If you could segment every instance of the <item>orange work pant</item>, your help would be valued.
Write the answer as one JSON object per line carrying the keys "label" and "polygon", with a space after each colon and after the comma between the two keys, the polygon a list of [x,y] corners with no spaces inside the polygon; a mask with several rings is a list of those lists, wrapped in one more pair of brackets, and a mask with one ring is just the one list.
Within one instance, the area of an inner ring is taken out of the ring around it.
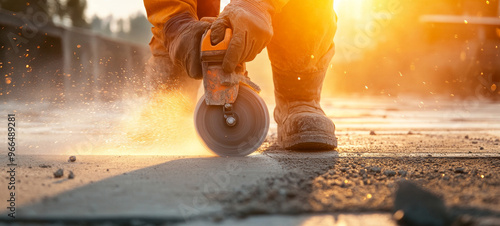
{"label": "orange work pant", "polygon": [[[285,74],[293,77],[300,76],[305,80],[307,76],[320,77],[321,83],[335,50],[333,40],[337,26],[337,18],[333,8],[333,0],[317,0],[313,1],[295,0],[289,0],[287,4],[275,14],[272,20],[274,32],[273,38],[267,47],[276,83],[276,77]],[[162,30],[165,22],[172,17],[183,12],[188,12],[196,18],[218,16],[220,0],[144,0],[149,20],[153,25],[152,31],[153,35],[150,45],[153,56],[149,63],[154,73],[160,73],[158,83],[165,83],[171,87],[181,87],[187,91],[195,94],[200,81],[190,79],[181,68],[175,68],[169,60],[167,49],[164,46]]]}

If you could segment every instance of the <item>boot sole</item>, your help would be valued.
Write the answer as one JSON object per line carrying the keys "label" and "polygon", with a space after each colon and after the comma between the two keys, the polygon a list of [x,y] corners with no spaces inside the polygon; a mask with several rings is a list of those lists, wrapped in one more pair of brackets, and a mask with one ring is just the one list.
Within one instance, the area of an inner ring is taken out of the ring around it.
{"label": "boot sole", "polygon": [[333,150],[337,148],[337,138],[333,135],[323,134],[319,134],[312,132],[307,132],[309,133],[304,133],[292,135],[287,139],[281,142],[284,149],[290,150],[313,151]]}

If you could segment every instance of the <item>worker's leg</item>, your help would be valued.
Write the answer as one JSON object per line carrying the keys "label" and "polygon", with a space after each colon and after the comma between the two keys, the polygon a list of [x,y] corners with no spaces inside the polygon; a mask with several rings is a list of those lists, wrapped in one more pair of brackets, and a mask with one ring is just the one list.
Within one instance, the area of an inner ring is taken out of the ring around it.
{"label": "worker's leg", "polygon": [[336,30],[336,15],[333,9],[333,0],[319,0],[313,1],[291,0],[273,19],[274,34],[272,42],[267,46],[273,70],[273,78],[275,86],[276,104],[274,115],[278,125],[278,140],[285,149],[332,149],[338,144],[334,133],[335,127],[332,121],[326,117],[320,106],[320,94],[326,71],[334,54],[334,47],[333,40]]}
{"label": "worker's leg", "polygon": [[147,70],[147,88],[154,91],[161,90],[175,90],[180,92],[194,102],[196,98],[198,88],[200,84],[200,80],[194,80],[187,75],[186,69],[175,63],[169,53],[168,43],[165,42],[164,25],[168,20],[176,15],[183,13],[187,13],[195,17],[200,18],[208,16],[214,17],[218,15],[219,11],[219,0],[200,0],[196,1],[192,0],[188,1],[170,0],[159,1],[157,0],[146,0],[144,1],[148,14],[148,19],[153,25],[152,31],[153,35],[150,45],[152,56],[148,61]]}

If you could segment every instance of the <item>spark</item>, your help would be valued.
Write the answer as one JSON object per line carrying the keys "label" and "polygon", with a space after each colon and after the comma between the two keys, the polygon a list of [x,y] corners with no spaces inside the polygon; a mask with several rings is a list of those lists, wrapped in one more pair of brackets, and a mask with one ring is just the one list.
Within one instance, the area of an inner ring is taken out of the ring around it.
{"label": "spark", "polygon": [[314,55],[311,55],[311,59],[314,59],[315,58]]}
{"label": "spark", "polygon": [[367,198],[370,199],[372,198],[372,194],[367,194]]}
{"label": "spark", "polygon": [[29,65],[26,65],[26,68],[29,68]]}
{"label": "spark", "polygon": [[299,82],[301,79],[299,76],[298,78]]}
{"label": "spark", "polygon": [[482,180],[484,177],[484,175],[481,175]]}
{"label": "spark", "polygon": [[365,89],[368,90],[368,86],[365,86]]}
{"label": "spark", "polygon": [[78,49],[82,47],[81,46],[79,43],[77,46]]}
{"label": "spark", "polygon": [[463,21],[465,22],[463,23],[468,24],[468,21],[466,20]]}

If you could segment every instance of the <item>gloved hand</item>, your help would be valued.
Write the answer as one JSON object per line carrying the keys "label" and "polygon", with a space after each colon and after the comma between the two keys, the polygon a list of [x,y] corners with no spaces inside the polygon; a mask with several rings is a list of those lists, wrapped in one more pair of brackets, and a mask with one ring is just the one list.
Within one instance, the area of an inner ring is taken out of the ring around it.
{"label": "gloved hand", "polygon": [[211,41],[213,45],[221,42],[224,38],[225,28],[231,28],[234,32],[222,64],[223,70],[228,73],[233,72],[239,63],[250,61],[268,45],[273,35],[273,31],[271,19],[275,10],[273,5],[267,0],[232,0],[224,9],[217,19],[212,23],[211,30]]}
{"label": "gloved hand", "polygon": [[192,78],[197,79],[201,79],[203,78],[200,55],[201,41],[202,36],[209,28],[213,19],[205,18],[199,21],[188,13],[182,13],[175,16],[168,20],[163,29],[164,35],[164,44],[168,51],[171,59],[175,63],[186,69],[187,74]]}

